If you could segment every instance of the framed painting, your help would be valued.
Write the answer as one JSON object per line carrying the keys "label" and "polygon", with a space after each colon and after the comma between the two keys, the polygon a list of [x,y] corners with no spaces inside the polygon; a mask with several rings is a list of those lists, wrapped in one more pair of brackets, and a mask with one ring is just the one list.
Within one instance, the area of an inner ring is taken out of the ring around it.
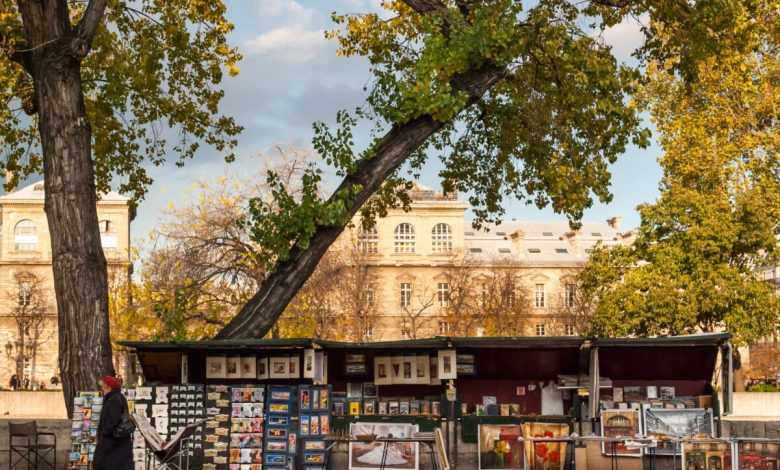
{"label": "framed painting", "polygon": [[437,358],[438,370],[438,378],[443,380],[450,379],[457,379],[456,360],[456,350],[439,350]]}
{"label": "framed painting", "polygon": [[240,359],[241,373],[240,371],[241,378],[249,378],[253,379],[257,377],[256,364],[257,366],[257,360],[255,356],[242,356]]}
{"label": "framed painting", "polygon": [[[602,436],[607,437],[619,437],[632,438],[636,435],[641,433],[641,414],[639,410],[631,410],[613,409],[601,411],[601,428]],[[609,443],[601,442],[603,455],[611,456],[641,457],[642,453],[641,449],[628,449],[624,442]]]}
{"label": "framed painting", "polygon": [[521,435],[521,425],[484,424],[478,426],[478,470],[487,470],[502,469],[519,470],[523,469],[523,448],[518,439]]}
{"label": "framed painting", "polygon": [[289,377],[288,367],[289,367],[289,357],[270,357],[270,378],[283,378],[285,379]]}
{"label": "framed painting", "polygon": [[315,378],[315,358],[316,354],[314,349],[305,349],[303,355],[303,378]]}
{"label": "framed painting", "polygon": [[378,385],[387,385],[392,384],[391,369],[391,356],[379,356],[374,358],[374,383]]}
{"label": "framed painting", "polygon": [[226,378],[230,378],[233,379],[237,378],[241,378],[241,356],[228,356],[226,362],[227,363],[226,370]]}
{"label": "framed painting", "polygon": [[208,356],[206,359],[206,378],[227,378],[227,360],[226,356]]}
{"label": "framed painting", "polygon": [[648,437],[658,437],[660,441],[655,453],[659,455],[675,455],[681,452],[677,444],[670,442],[665,438],[670,437],[713,436],[713,419],[711,410],[698,408],[680,409],[652,408],[645,406],[643,417],[645,433]]}
{"label": "framed painting", "polygon": [[[524,443],[524,450],[525,458],[527,463],[525,468],[535,470],[562,470],[565,464],[567,449],[567,444],[562,442],[543,442],[533,443],[528,441]],[[533,423],[522,423],[522,434],[525,436],[541,436],[551,438],[568,436],[569,430],[569,426],[565,423],[553,423],[533,422]]]}

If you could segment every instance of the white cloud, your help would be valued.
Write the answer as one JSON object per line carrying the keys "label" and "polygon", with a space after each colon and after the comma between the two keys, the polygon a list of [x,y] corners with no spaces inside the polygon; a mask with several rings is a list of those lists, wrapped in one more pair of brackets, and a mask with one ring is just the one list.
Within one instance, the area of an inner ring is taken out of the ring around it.
{"label": "white cloud", "polygon": [[258,0],[258,9],[261,16],[266,17],[273,17],[286,16],[295,18],[299,21],[310,21],[314,11],[306,8],[296,1],[284,0]]}
{"label": "white cloud", "polygon": [[618,24],[605,30],[602,36],[606,44],[612,46],[614,54],[618,57],[626,59],[638,48],[643,44],[644,36],[641,30],[641,21],[643,22],[648,18],[640,18],[640,21],[630,16],[627,16]]}
{"label": "white cloud", "polygon": [[250,53],[272,56],[281,62],[290,63],[303,63],[314,59],[327,44],[324,34],[324,30],[307,30],[304,25],[292,25],[277,28],[267,32],[247,42],[244,49]]}

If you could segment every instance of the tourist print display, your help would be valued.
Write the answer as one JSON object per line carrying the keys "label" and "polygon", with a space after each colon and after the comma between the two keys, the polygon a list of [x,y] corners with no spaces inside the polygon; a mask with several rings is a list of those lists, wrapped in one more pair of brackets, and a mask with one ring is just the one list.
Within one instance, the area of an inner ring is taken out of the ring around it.
{"label": "tourist print display", "polygon": [[[382,468],[391,469],[418,469],[419,463],[419,444],[412,442],[391,442],[387,443],[372,441],[364,442],[351,442],[349,446],[349,470],[373,470]],[[417,425],[409,423],[350,423],[350,436],[373,435],[380,437],[411,438],[418,429]],[[381,467],[385,444],[387,448],[384,467]]]}
{"label": "tourist print display", "polygon": [[478,426],[478,462],[480,470],[507,469],[519,470],[523,468],[523,448],[518,439],[521,435],[521,425],[513,425],[487,424]]}
{"label": "tourist print display", "polygon": [[[296,393],[297,387],[270,385],[267,390],[266,420],[268,423],[265,428],[265,451],[263,459],[263,470],[288,470],[294,467],[294,459],[297,449],[297,435],[292,425],[292,416],[293,400],[300,399]],[[311,403],[312,395],[308,393],[306,400]],[[285,358],[285,363],[289,365],[289,358]],[[274,361],[272,357],[272,368]]]}

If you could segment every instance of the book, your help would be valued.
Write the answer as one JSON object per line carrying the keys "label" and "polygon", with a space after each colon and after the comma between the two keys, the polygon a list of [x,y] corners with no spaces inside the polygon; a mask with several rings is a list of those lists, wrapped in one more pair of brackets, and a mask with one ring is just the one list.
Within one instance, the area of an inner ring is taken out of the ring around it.
{"label": "book", "polygon": [[388,406],[389,414],[392,415],[398,415],[400,406],[398,401],[393,400],[388,402]]}
{"label": "book", "polygon": [[431,405],[431,414],[435,416],[439,416],[441,413],[441,403],[438,401],[433,401]]}
{"label": "book", "polygon": [[500,407],[500,415],[503,416],[509,416],[510,414],[510,405],[508,404],[501,404]]}
{"label": "book", "polygon": [[409,415],[410,413],[410,402],[408,401],[401,401],[399,404],[399,414],[404,415]]}
{"label": "book", "polygon": [[419,415],[421,411],[421,405],[420,401],[416,400],[414,400],[410,402],[410,406],[409,413],[411,415]]}

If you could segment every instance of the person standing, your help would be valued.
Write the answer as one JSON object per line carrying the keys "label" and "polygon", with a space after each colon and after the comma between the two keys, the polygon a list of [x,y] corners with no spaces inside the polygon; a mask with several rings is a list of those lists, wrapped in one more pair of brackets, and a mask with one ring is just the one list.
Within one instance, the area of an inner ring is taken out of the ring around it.
{"label": "person standing", "polygon": [[19,375],[13,374],[10,380],[9,385],[12,391],[13,390],[18,390],[20,385],[20,382],[18,376]]}
{"label": "person standing", "polygon": [[103,405],[97,430],[98,440],[94,453],[93,470],[134,470],[131,436],[119,437],[114,437],[114,431],[121,421],[123,412],[127,410],[127,402],[121,391],[121,385],[115,376],[105,376],[98,382],[104,396]]}

